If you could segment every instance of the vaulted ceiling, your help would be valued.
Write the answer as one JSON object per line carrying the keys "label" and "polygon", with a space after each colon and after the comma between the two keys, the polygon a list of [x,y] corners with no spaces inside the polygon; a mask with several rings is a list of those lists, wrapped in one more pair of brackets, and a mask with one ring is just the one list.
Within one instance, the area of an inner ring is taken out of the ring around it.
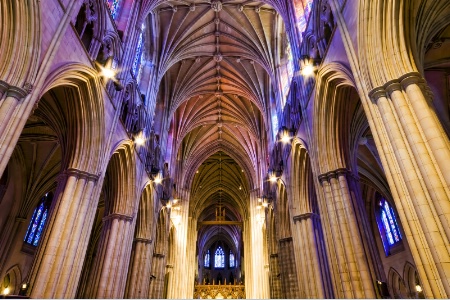
{"label": "vaulted ceiling", "polygon": [[284,29],[282,19],[273,7],[264,2],[239,0],[221,1],[169,1],[158,4],[155,16],[159,30],[156,50],[158,54],[159,108],[160,117],[170,124],[166,128],[173,139],[171,152],[181,164],[185,177],[191,191],[191,198],[196,200],[192,207],[199,217],[203,210],[202,219],[213,218],[208,212],[211,203],[221,198],[237,211],[232,218],[239,219],[244,210],[249,188],[253,188],[257,180],[266,141],[271,104],[274,100],[275,79],[278,51]]}

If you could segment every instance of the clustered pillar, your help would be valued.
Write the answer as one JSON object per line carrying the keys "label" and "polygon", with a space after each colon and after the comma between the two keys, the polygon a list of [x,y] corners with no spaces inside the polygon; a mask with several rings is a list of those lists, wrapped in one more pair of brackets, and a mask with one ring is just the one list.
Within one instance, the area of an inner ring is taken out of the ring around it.
{"label": "clustered pillar", "polygon": [[84,259],[84,255],[89,241],[89,234],[95,214],[98,200],[93,194],[98,177],[92,174],[75,169],[68,169],[60,178],[52,208],[54,212],[48,225],[48,229],[40,246],[39,257],[35,260],[41,262],[33,267],[31,280],[32,290],[31,298],[74,298]]}
{"label": "clustered pillar", "polygon": [[355,208],[355,203],[351,199],[347,177],[352,175],[345,169],[339,169],[319,176],[320,181],[323,189],[323,198],[318,202],[321,209],[326,217],[323,224],[326,234],[327,246],[332,276],[334,283],[334,296],[338,298],[376,298],[374,287],[375,279],[371,277],[370,267],[371,259],[364,250],[363,241],[364,238],[359,230],[356,214],[359,212]]}
{"label": "clustered pillar", "polygon": [[103,226],[99,244],[99,249],[97,253],[97,259],[94,266],[94,272],[91,281],[90,296],[94,298],[123,298],[124,294],[127,275],[131,252],[134,227],[133,217],[117,213],[112,213],[103,219]]}

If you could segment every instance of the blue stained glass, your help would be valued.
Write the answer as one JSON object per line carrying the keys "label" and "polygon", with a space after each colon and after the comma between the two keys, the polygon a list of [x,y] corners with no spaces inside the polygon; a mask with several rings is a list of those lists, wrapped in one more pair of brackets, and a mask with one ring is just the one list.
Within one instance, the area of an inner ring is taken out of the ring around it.
{"label": "blue stained glass", "polygon": [[139,67],[137,78],[137,81],[140,82],[141,77],[143,69],[143,67],[145,63],[145,58],[143,54],[141,54],[141,57]]}
{"label": "blue stained glass", "polygon": [[34,236],[35,236],[36,230],[40,221],[40,218],[44,210],[44,203],[41,203],[39,207],[37,208],[37,212],[35,217],[36,218],[32,219],[32,224],[31,231],[30,231],[26,242],[30,244],[32,244]]}
{"label": "blue stained glass", "polygon": [[49,206],[52,199],[52,193],[48,193],[43,197],[42,196],[41,201],[34,211],[27,230],[24,240],[26,243],[37,247],[40,238],[44,229],[46,221],[48,217],[49,211]]}
{"label": "blue stained glass", "polygon": [[224,268],[224,253],[223,249],[219,246],[216,250],[215,255],[215,268]]}
{"label": "blue stained glass", "polygon": [[381,215],[382,227],[384,228],[384,232],[386,237],[387,243],[391,246],[398,242],[400,242],[402,238],[400,232],[399,227],[397,223],[393,209],[386,200],[382,199],[380,203],[381,211]]}
{"label": "blue stained glass", "polygon": [[209,267],[210,265],[210,254],[209,249],[205,255],[204,262],[204,267]]}
{"label": "blue stained glass", "polygon": [[138,42],[135,55],[133,62],[132,69],[132,74],[137,78],[138,73],[139,69],[140,69],[143,44],[143,32],[141,32],[139,36]]}
{"label": "blue stained glass", "polygon": [[394,240],[392,235],[391,228],[387,219],[385,211],[383,211],[382,214],[382,220],[385,228],[386,234],[388,241],[389,244],[392,245],[394,244]]}
{"label": "blue stained glass", "polygon": [[37,246],[43,230],[46,220],[48,212],[48,210],[47,208],[44,212],[41,220],[37,231],[32,245]]}
{"label": "blue stained glass", "polygon": [[[24,241],[26,241],[28,236],[29,236],[30,230],[32,228],[33,222],[30,222],[29,226],[28,227],[27,232],[25,236]],[[37,214],[38,209],[35,209],[33,213],[33,215],[31,219],[31,220],[35,220],[36,212]]]}
{"label": "blue stained glass", "polygon": [[106,3],[114,20],[116,20],[119,14],[120,8],[121,0],[107,0]]}
{"label": "blue stained glass", "polygon": [[231,251],[230,249],[229,260],[229,262],[230,268],[234,268],[235,266],[235,259],[234,255]]}

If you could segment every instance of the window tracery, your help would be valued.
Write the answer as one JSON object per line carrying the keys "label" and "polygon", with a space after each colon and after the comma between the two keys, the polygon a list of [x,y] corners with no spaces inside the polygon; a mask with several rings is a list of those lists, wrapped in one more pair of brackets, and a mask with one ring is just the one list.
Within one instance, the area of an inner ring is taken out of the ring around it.
{"label": "window tracery", "polygon": [[314,0],[294,0],[294,4],[295,14],[296,23],[300,36],[300,42],[303,38],[302,34],[306,29],[307,25],[312,9],[312,7]]}
{"label": "window tracery", "polygon": [[219,246],[216,250],[215,253],[215,268],[224,268],[225,265],[224,252],[222,248],[222,247]]}
{"label": "window tracery", "polygon": [[44,228],[48,217],[49,209],[52,198],[52,193],[47,193],[41,200],[39,204],[34,211],[25,236],[24,242],[30,245],[37,246],[38,244]]}
{"label": "window tracery", "polygon": [[142,30],[139,36],[138,42],[135,55],[133,62],[132,69],[132,73],[134,77],[138,80],[140,77],[142,71],[143,61],[143,49],[144,39],[143,35],[144,25],[142,25]]}
{"label": "window tracery", "polygon": [[398,224],[393,209],[390,205],[386,200],[382,198],[379,203],[379,213],[378,211],[379,222],[378,222],[380,234],[382,238],[386,254],[390,254],[390,248],[396,245],[401,242],[402,238]]}

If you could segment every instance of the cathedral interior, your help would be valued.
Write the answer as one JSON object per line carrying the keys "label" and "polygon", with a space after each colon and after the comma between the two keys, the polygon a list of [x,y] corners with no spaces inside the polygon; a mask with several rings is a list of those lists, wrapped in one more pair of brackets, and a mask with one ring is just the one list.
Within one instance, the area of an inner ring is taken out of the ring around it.
{"label": "cathedral interior", "polygon": [[0,297],[54,298],[450,298],[450,0],[2,0],[0,9]]}

